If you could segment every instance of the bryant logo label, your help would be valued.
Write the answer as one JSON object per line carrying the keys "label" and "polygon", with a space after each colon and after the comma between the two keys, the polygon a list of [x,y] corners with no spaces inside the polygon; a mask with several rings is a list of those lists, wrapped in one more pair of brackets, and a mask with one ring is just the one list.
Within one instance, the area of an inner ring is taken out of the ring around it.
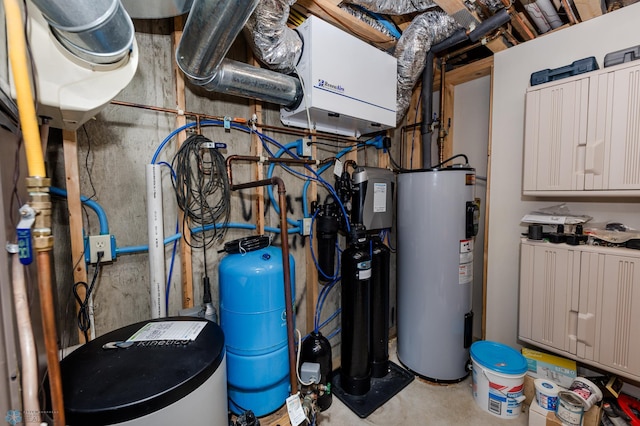
{"label": "bryant logo label", "polygon": [[322,88],[336,92],[340,92],[341,93],[345,92],[345,90],[343,86],[339,84],[337,85],[330,83],[323,79],[318,79],[318,82],[317,87]]}

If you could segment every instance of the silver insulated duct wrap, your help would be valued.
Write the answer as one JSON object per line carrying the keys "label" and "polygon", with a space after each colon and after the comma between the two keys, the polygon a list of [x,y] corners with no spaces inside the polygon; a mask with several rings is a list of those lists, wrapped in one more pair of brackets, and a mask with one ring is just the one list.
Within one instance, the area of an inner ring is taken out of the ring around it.
{"label": "silver insulated duct wrap", "polygon": [[432,0],[376,0],[349,0],[344,3],[348,3],[360,6],[372,12],[390,15],[401,15],[418,12],[423,12],[438,7]]}
{"label": "silver insulated duct wrap", "polygon": [[59,0],[55,1],[45,0],[33,0],[33,2],[44,16],[57,40],[72,54],[86,61],[97,64],[111,64],[119,61],[127,55],[132,47],[134,40],[134,25],[119,0]]}
{"label": "silver insulated duct wrap", "polygon": [[411,23],[405,30],[397,43],[394,54],[398,62],[397,77],[398,81],[397,88],[397,110],[396,121],[399,126],[406,113],[411,100],[412,91],[424,68],[427,54],[433,45],[443,41],[459,28],[455,21],[445,13],[432,11],[416,16]]}
{"label": "silver insulated duct wrap", "polygon": [[287,27],[287,20],[289,15],[290,7],[297,0],[261,0],[245,26],[245,33],[254,53],[258,59],[270,69],[287,74],[292,72],[300,57],[302,49],[302,42],[297,32]]}

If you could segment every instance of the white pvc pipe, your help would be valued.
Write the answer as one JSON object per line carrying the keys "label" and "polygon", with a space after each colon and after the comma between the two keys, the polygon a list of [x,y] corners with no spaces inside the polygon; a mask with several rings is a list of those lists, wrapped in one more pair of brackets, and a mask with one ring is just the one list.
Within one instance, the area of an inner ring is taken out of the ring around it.
{"label": "white pvc pipe", "polygon": [[25,280],[24,267],[21,263],[17,254],[12,254],[12,274],[13,292],[19,339],[22,366],[21,375],[24,417],[23,415],[24,424],[28,426],[34,425],[39,426],[41,421],[40,416],[40,409],[38,397],[38,385],[39,385],[38,374],[37,353],[32,328]]}
{"label": "white pvc pipe", "polygon": [[162,185],[161,178],[161,166],[149,163],[146,167],[147,218],[148,224],[148,236],[150,279],[151,311],[151,318],[159,318],[166,317],[165,296],[166,298],[165,279],[164,230],[163,219]]}

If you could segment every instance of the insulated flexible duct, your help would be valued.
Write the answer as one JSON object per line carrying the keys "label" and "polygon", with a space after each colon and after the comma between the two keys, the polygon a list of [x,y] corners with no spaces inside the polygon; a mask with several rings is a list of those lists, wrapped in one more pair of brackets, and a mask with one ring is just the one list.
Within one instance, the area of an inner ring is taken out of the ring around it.
{"label": "insulated flexible duct", "polygon": [[432,0],[406,0],[402,1],[392,0],[348,0],[347,3],[361,6],[372,12],[391,15],[401,15],[419,12],[423,12],[438,6]]}
{"label": "insulated flexible duct", "polygon": [[287,21],[291,4],[295,3],[295,0],[261,0],[244,27],[248,40],[256,57],[270,69],[287,74],[293,72],[302,52],[302,41],[297,32],[287,26]]}
{"label": "insulated flexible duct", "polygon": [[94,0],[90,1],[76,0],[61,0],[57,1],[43,0],[32,0],[42,13],[49,24],[53,33],[60,43],[70,52],[81,59],[98,64],[108,64],[117,62],[127,55],[134,42],[134,25],[119,0]]}
{"label": "insulated flexible duct", "polygon": [[398,61],[396,122],[398,126],[406,114],[411,100],[412,91],[425,66],[427,53],[431,50],[432,45],[440,42],[454,33],[458,26],[452,18],[443,12],[437,12],[433,11],[418,15],[405,30],[397,43],[394,54]]}

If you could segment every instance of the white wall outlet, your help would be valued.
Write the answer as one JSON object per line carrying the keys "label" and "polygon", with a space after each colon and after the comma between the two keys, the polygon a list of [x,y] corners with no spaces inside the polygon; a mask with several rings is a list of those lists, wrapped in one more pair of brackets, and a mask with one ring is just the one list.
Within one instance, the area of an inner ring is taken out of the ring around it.
{"label": "white wall outlet", "polygon": [[98,252],[104,252],[100,262],[108,262],[112,261],[112,246],[111,248],[112,241],[110,235],[98,235],[94,236],[89,236],[89,241],[90,263],[94,264],[98,262]]}

